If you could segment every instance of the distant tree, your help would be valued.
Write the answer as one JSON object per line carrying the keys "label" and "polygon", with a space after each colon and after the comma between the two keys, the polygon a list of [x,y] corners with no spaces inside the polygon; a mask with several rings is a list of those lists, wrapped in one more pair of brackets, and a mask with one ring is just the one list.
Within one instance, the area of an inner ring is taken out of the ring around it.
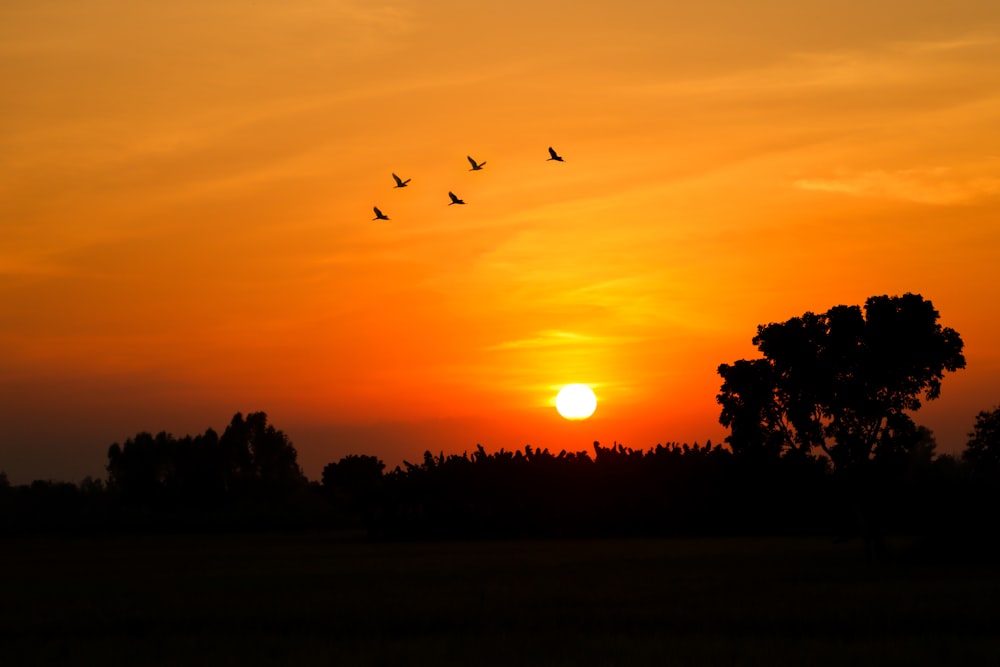
{"label": "distant tree", "polygon": [[115,489],[126,503],[148,506],[159,506],[168,501],[167,494],[168,481],[172,478],[174,465],[173,456],[176,442],[173,436],[163,431],[155,436],[147,432],[140,432],[133,438],[128,439],[121,445],[114,443],[109,447],[107,469],[109,487]]}
{"label": "distant tree", "polygon": [[297,462],[297,452],[287,436],[267,423],[267,415],[263,412],[255,412],[243,417],[241,413],[236,413],[220,438],[218,444],[223,453],[230,490],[246,491],[252,494],[270,498],[287,497],[306,486],[307,481]]}
{"label": "distant tree", "polygon": [[887,423],[887,427],[882,433],[875,449],[879,455],[879,459],[889,467],[901,471],[918,467],[926,467],[930,465],[936,456],[937,443],[932,431],[924,426],[914,424],[909,418],[894,425],[891,420]]}
{"label": "distant tree", "polygon": [[219,443],[219,435],[210,427],[202,434],[194,436],[187,435],[171,444],[171,476],[167,484],[172,495],[184,504],[205,509],[222,503],[226,494],[225,477],[228,466]]}
{"label": "distant tree", "polygon": [[144,431],[120,444],[114,443],[108,450],[108,487],[117,493],[125,503],[153,508],[184,507],[191,509],[208,509],[239,498],[250,498],[265,502],[288,499],[307,487],[307,482],[297,462],[297,452],[285,434],[268,423],[266,413],[256,412],[244,417],[240,412],[235,415],[221,437],[212,428],[200,435],[177,438],[165,431],[154,436]]}
{"label": "distant tree", "polygon": [[101,479],[86,475],[81,481],[78,486],[81,493],[87,495],[102,495],[106,490],[106,483]]}
{"label": "distant tree", "polygon": [[868,299],[864,307],[839,305],[819,315],[810,312],[782,323],[760,325],[753,341],[764,358],[721,365],[718,370],[724,382],[717,398],[722,407],[720,422],[732,431],[726,440],[736,453],[763,453],[774,455],[792,450],[825,452],[837,470],[842,470],[883,455],[907,441],[893,435],[916,430],[908,413],[921,408],[921,400],[938,398],[944,373],[964,368],[963,341],[957,332],[938,323],[939,313],[921,295],[907,294],[900,296],[876,296]]}
{"label": "distant tree", "polygon": [[970,464],[978,472],[994,473],[1000,470],[1000,405],[990,410],[982,411],[977,415],[974,430],[968,434],[969,439],[962,454],[962,459]]}
{"label": "distant tree", "polygon": [[348,489],[369,488],[377,485],[381,480],[385,466],[384,462],[374,456],[352,454],[344,457],[335,463],[331,463],[324,467],[322,474],[322,486],[326,489]]}
{"label": "distant tree", "polygon": [[324,493],[338,508],[355,515],[363,520],[366,524],[370,524],[376,511],[376,505],[383,480],[384,462],[374,456],[364,455],[348,455],[337,462],[326,465],[322,472],[322,488]]}

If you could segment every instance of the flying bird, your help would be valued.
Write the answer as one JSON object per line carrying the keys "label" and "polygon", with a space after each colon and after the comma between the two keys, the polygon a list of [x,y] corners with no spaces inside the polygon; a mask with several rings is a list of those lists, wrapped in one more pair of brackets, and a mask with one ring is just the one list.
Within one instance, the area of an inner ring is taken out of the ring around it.
{"label": "flying bird", "polygon": [[376,217],[371,220],[390,220],[390,218],[382,213],[382,211],[377,207],[373,207],[374,212]]}
{"label": "flying bird", "polygon": [[394,173],[392,173],[392,177],[396,183],[395,188],[399,188],[406,187],[407,185],[412,179],[408,178],[404,180],[402,179]]}
{"label": "flying bird", "polygon": [[449,191],[449,197],[451,198],[451,202],[447,205],[460,204],[465,205],[465,201],[457,197],[454,193]]}
{"label": "flying bird", "polygon": [[470,170],[481,170],[486,163],[485,161],[478,163],[472,156],[466,156],[472,167]]}
{"label": "flying bird", "polygon": [[548,151],[551,157],[545,161],[551,161],[551,160],[563,162],[563,157],[559,156],[555,150],[549,146]]}

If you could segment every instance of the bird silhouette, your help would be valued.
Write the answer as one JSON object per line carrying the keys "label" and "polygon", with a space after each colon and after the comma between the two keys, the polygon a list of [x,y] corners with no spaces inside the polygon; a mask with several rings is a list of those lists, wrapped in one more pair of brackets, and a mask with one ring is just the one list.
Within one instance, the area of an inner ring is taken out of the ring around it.
{"label": "bird silhouette", "polygon": [[382,211],[377,207],[373,207],[374,212],[376,217],[371,220],[390,220],[389,216],[384,215]]}
{"label": "bird silhouette", "polygon": [[563,162],[563,157],[559,156],[555,150],[549,146],[548,151],[551,157],[545,161],[551,161],[551,160]]}
{"label": "bird silhouette", "polygon": [[404,180],[402,179],[394,173],[392,173],[392,177],[396,183],[395,188],[399,188],[406,187],[407,185],[412,179],[409,178]]}
{"label": "bird silhouette", "polygon": [[486,163],[485,161],[478,163],[472,156],[466,156],[472,167],[470,170],[481,170]]}
{"label": "bird silhouette", "polygon": [[454,194],[454,193],[449,191],[449,197],[451,198],[451,202],[447,205],[459,204],[463,205],[466,203],[461,199]]}

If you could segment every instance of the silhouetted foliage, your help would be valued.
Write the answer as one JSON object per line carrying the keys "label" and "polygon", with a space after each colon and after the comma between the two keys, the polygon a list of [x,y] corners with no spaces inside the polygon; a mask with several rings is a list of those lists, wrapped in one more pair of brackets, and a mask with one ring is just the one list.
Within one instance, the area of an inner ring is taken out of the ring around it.
{"label": "silhouetted foliage", "polygon": [[0,538],[6,535],[22,533],[68,532],[88,533],[100,529],[108,523],[110,500],[105,487],[100,481],[87,478],[77,485],[71,483],[46,480],[37,480],[25,485],[4,485],[0,479]]}
{"label": "silhouetted foliage", "polygon": [[114,443],[108,450],[108,488],[118,499],[121,506],[135,511],[150,512],[159,517],[171,516],[181,521],[190,521],[186,517],[195,517],[200,521],[256,521],[268,517],[281,522],[283,514],[294,514],[293,505],[300,505],[308,495],[308,482],[297,464],[297,453],[286,435],[268,423],[265,412],[249,413],[245,419],[240,412],[234,416],[221,437],[211,428],[202,434],[177,438],[165,432],[155,435],[143,431],[123,444]]}
{"label": "silhouetted foliage", "polygon": [[287,498],[297,492],[307,483],[297,462],[297,452],[285,434],[267,423],[267,415],[263,412],[249,413],[245,420],[240,412],[235,415],[219,440],[225,463],[225,479],[227,490],[242,490],[267,498]]}
{"label": "silhouetted foliage", "polygon": [[819,450],[827,456],[841,480],[846,506],[851,508],[874,556],[880,547],[888,498],[895,488],[888,470],[895,462],[897,471],[923,447],[925,457],[933,453],[908,413],[921,408],[921,398],[937,399],[944,373],[965,367],[960,334],[937,323],[939,316],[930,301],[909,293],[900,297],[876,296],[867,299],[864,308],[840,305],[818,315],[810,312],[782,323],[760,325],[753,342],[764,356],[756,360],[722,364],[718,370],[724,382],[717,398],[722,407],[720,423],[732,429],[727,441],[739,457],[772,459],[781,455],[811,456]]}
{"label": "silhouetted foliage", "polygon": [[479,446],[472,454],[452,455],[425,453],[421,464],[407,462],[384,476],[381,520],[375,533],[395,537],[524,537],[808,533],[826,529],[820,518],[828,509],[824,498],[827,470],[822,460],[790,458],[761,470],[742,469],[730,451],[707,442],[705,446],[671,443],[640,451],[617,443],[609,448],[594,442],[592,457],[585,452],[555,454],[546,449],[526,446],[523,451],[500,450],[491,454]]}
{"label": "silhouetted foliage", "polygon": [[905,435],[916,427],[907,413],[921,408],[921,398],[937,399],[944,372],[964,368],[963,343],[958,333],[937,323],[939,313],[921,295],[907,294],[900,297],[879,296],[868,298],[864,307],[837,306],[820,315],[809,312],[782,323],[760,325],[753,341],[765,358],[720,365],[718,371],[724,381],[717,401],[723,406],[719,422],[733,430],[727,441],[736,453],[774,455],[793,450],[810,453],[821,449],[838,470],[887,454],[910,441]]}
{"label": "silhouetted foliage", "polygon": [[187,436],[179,440],[164,431],[154,436],[147,432],[140,433],[123,444],[114,443],[108,450],[108,485],[117,492],[126,504],[158,509],[180,506],[208,509],[218,506],[226,496],[225,475],[227,464],[216,433],[210,428],[204,434],[193,437]]}
{"label": "silhouetted foliage", "polygon": [[348,515],[357,516],[368,529],[374,529],[374,523],[380,512],[380,496],[385,465],[381,460],[373,456],[352,454],[325,466],[322,472],[322,488],[325,496],[333,504],[334,508]]}
{"label": "silhouetted foliage", "polygon": [[990,410],[979,412],[976,418],[974,429],[968,436],[966,447],[962,454],[962,458],[973,466],[975,470],[983,474],[994,475],[1000,472],[1000,407],[996,407]]}
{"label": "silhouetted foliage", "polygon": [[417,464],[406,461],[389,472],[377,456],[351,454],[325,466],[321,483],[307,481],[299,468],[294,448],[285,434],[268,424],[265,413],[236,414],[221,437],[210,429],[196,436],[141,433],[108,449],[108,481],[86,477],[77,485],[42,480],[14,487],[0,474],[0,534],[53,531],[76,532],[135,530],[251,530],[304,527],[342,530],[354,536],[360,527],[375,539],[747,535],[833,535],[864,538],[867,548],[877,550],[882,533],[923,535],[937,545],[936,557],[949,557],[946,545],[964,545],[962,553],[986,558],[997,535],[992,523],[1000,509],[1000,481],[994,459],[982,458],[978,451],[995,452],[995,411],[981,413],[963,458],[936,455],[933,433],[908,419],[885,418],[871,457],[864,464],[834,469],[830,459],[802,446],[759,447],[762,440],[749,439],[749,448],[665,443],[646,450],[594,442],[591,452],[555,452],[536,447],[488,452],[481,446],[464,454],[425,453]]}

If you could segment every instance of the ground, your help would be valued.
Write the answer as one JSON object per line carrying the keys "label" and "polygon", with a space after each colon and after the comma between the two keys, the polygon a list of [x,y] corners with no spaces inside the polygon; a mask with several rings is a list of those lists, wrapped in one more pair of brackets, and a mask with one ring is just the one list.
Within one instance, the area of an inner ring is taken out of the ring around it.
{"label": "ground", "polygon": [[5,664],[284,665],[839,665],[987,664],[1000,652],[1000,568],[984,564],[974,567],[946,567],[897,546],[893,562],[870,566],[859,543],[836,544],[826,539],[709,539],[372,544],[348,541],[336,534],[298,534],[9,539],[0,543],[0,643]]}

